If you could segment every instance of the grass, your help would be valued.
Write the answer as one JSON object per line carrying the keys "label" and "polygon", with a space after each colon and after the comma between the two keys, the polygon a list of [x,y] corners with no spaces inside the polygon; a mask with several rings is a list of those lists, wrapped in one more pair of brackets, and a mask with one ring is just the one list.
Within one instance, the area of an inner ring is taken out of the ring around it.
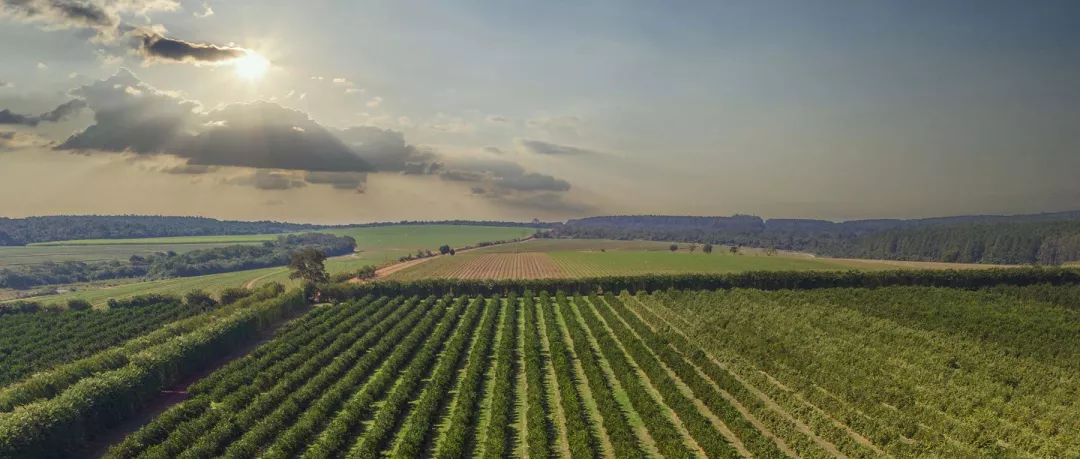
{"label": "grass", "polygon": [[829,260],[797,257],[777,256],[753,256],[716,253],[711,254],[697,253],[693,254],[676,252],[555,252],[550,254],[562,271],[568,276],[579,277],[622,275],[632,275],[656,273],[670,274],[677,273],[726,273],[757,270],[825,270],[852,269],[849,265]]}
{"label": "grass", "polygon": [[[444,244],[459,247],[488,241],[512,239],[531,235],[536,231],[529,228],[488,227],[448,225],[404,225],[381,227],[353,228],[324,231],[331,234],[351,236],[357,240],[356,254],[331,258],[326,261],[327,272],[331,274],[358,270],[362,266],[383,264],[420,249],[433,250]],[[298,281],[290,280],[287,266],[252,270],[192,277],[161,280],[108,285],[99,283],[78,285],[76,291],[33,299],[45,303],[65,303],[71,299],[84,299],[96,305],[103,304],[110,298],[124,298],[143,294],[156,293],[181,295],[198,288],[214,295],[227,287],[256,286],[276,281],[290,287],[298,285]],[[126,259],[139,250],[157,251],[170,250],[180,251],[240,243],[255,243],[276,238],[277,234],[246,236],[202,236],[194,237],[65,241],[78,244],[67,246],[56,245],[10,248],[0,249],[0,260],[4,259],[5,250],[22,250],[18,253],[28,260],[34,254],[39,257],[55,256],[59,253],[80,253],[87,256],[100,256],[107,254],[114,258]],[[155,241],[141,245],[136,241]],[[14,295],[4,295],[9,299]]]}

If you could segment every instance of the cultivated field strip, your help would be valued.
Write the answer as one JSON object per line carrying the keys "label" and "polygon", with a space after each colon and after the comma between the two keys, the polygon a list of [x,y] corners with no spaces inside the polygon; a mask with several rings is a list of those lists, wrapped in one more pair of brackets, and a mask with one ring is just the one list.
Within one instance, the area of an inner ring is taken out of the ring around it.
{"label": "cultivated field strip", "polygon": [[[107,457],[506,458],[760,457],[843,458],[900,457],[1076,457],[1074,395],[1077,391],[1075,364],[1061,357],[1075,349],[1068,338],[1077,311],[1046,310],[1057,322],[1003,325],[978,348],[962,325],[942,325],[951,321],[980,320],[1012,324],[997,317],[1036,312],[979,292],[938,292],[933,289],[897,288],[891,291],[750,291],[563,294],[436,297],[373,296],[317,308],[279,333],[275,339],[190,387],[190,399],[170,409],[111,449]],[[919,302],[935,294],[942,301],[971,301],[937,317]],[[981,399],[993,412],[977,407],[974,389],[1011,395],[1018,408],[995,399]],[[1022,367],[1031,380],[1012,381],[1007,367],[992,367],[1000,360]],[[946,399],[945,386],[931,384],[945,370],[955,391]],[[1056,345],[1051,349],[1019,338],[1033,332]],[[1041,403],[1030,394],[1038,389],[1053,401]],[[1056,431],[1044,431],[1047,419],[1057,423]]]}
{"label": "cultivated field strip", "polygon": [[440,257],[391,274],[388,278],[396,280],[410,280],[432,278],[480,279],[504,280],[509,279],[532,279],[566,277],[547,253],[525,252],[524,253],[464,254],[448,257]]}

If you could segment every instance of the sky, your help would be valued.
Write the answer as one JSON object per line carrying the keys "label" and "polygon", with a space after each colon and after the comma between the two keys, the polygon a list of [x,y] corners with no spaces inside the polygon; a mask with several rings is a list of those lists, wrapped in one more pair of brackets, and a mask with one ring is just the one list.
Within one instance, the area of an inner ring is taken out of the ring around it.
{"label": "sky", "polygon": [[554,220],[612,214],[753,215],[837,220],[1080,210],[1080,4],[1073,1],[702,1],[476,1],[0,0],[0,217],[69,214],[147,214],[336,223],[416,219]]}

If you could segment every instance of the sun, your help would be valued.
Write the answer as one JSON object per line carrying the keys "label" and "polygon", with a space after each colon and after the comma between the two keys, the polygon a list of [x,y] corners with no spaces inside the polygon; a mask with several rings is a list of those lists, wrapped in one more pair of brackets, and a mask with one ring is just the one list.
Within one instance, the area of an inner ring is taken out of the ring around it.
{"label": "sun", "polygon": [[249,80],[255,80],[263,77],[270,67],[270,63],[268,60],[256,53],[249,51],[245,55],[232,61],[235,74],[240,77]]}

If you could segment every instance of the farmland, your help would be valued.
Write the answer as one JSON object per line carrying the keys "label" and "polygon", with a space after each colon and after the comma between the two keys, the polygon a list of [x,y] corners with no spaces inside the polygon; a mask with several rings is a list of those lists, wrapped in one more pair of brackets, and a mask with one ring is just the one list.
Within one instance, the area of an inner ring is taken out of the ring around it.
{"label": "farmland", "polygon": [[1028,294],[918,287],[890,287],[879,289],[676,291],[640,294],[505,296],[365,296],[308,312],[271,341],[188,387],[188,397],[111,447],[105,457],[651,457],[873,457],[1074,456],[1080,452],[1080,434],[1073,428],[1080,420],[1075,397],[1080,385],[1075,376],[1080,347],[1072,337],[1080,328],[1080,312],[1019,296],[1041,296],[1049,286]]}
{"label": "farmland", "polygon": [[[433,250],[444,244],[454,247],[470,246],[482,242],[514,239],[531,235],[536,231],[529,228],[447,225],[397,225],[393,226],[336,229],[323,231],[340,236],[350,236],[357,240],[356,254],[330,258],[325,263],[329,274],[354,271],[363,266],[386,264],[420,249]],[[51,242],[24,247],[0,247],[0,265],[32,264],[50,261],[100,261],[114,259],[125,260],[135,254],[146,254],[171,250],[180,253],[192,250],[234,244],[254,244],[276,239],[280,234],[242,236],[199,236],[170,238],[114,239]],[[45,303],[64,303],[71,299],[83,299],[99,306],[111,298],[129,298],[136,295],[151,294],[183,294],[196,288],[215,294],[228,287],[255,286],[278,282],[290,287],[298,284],[289,279],[288,268],[276,267],[208,275],[139,282],[117,280],[63,287],[68,292],[33,299]],[[0,292],[3,297],[14,297],[14,291]]]}
{"label": "farmland", "polygon": [[[414,280],[427,278],[492,279],[618,276],[652,274],[703,273],[720,273],[756,270],[840,270],[853,269],[853,265],[826,259],[785,256],[768,257],[750,255],[670,253],[665,243],[665,251],[637,251],[627,250],[567,252],[502,252],[488,248],[472,251],[451,257],[441,257],[427,261],[391,274],[388,278],[396,280]],[[870,265],[862,269],[888,269],[887,265]]]}
{"label": "farmland", "polygon": [[763,249],[739,248],[738,254],[729,253],[728,247],[718,246],[710,255],[701,251],[689,252],[687,244],[675,244],[680,248],[675,252],[670,251],[670,242],[556,239],[535,239],[526,241],[476,249],[451,257],[440,257],[395,272],[387,278],[395,280],[414,280],[430,278],[490,279],[628,276],[651,274],[671,274],[696,273],[711,274],[761,270],[774,271],[841,270],[884,270],[901,268],[920,269],[984,269],[996,266],[989,265],[911,262],[884,260],[863,260],[820,258],[787,252],[780,252],[770,257]]}

